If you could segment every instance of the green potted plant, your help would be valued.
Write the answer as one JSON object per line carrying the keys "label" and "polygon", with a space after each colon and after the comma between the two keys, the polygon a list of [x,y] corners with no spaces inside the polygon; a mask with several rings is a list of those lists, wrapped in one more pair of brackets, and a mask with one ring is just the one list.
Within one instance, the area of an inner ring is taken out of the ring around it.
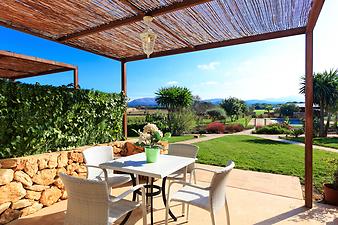
{"label": "green potted plant", "polygon": [[156,125],[148,123],[148,124],[143,127],[143,131],[138,130],[138,131],[134,130],[135,132],[139,134],[139,138],[137,144],[141,146],[144,146],[146,155],[146,161],[149,163],[153,163],[157,161],[160,154],[161,147],[159,143],[161,141],[166,141],[171,137],[171,133],[165,133],[167,134],[163,135],[162,131],[158,129]]}
{"label": "green potted plant", "polygon": [[326,203],[338,206],[338,167],[334,173],[333,178],[333,183],[324,184],[324,199]]}

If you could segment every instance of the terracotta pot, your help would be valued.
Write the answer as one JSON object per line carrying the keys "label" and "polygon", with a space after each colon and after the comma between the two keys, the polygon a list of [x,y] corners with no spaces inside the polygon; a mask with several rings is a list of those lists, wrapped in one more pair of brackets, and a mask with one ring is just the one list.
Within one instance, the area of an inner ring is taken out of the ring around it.
{"label": "terracotta pot", "polygon": [[338,190],[334,188],[332,184],[324,184],[324,199],[326,203],[338,206]]}

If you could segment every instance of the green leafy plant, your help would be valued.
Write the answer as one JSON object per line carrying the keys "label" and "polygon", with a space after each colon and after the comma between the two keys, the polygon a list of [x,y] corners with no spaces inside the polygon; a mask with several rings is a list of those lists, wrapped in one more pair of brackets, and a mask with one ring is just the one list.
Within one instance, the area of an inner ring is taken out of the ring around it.
{"label": "green leafy plant", "polygon": [[0,80],[0,141],[1,147],[0,154],[0,158],[5,158],[36,154],[52,151],[64,150],[68,148],[90,144],[108,142],[124,138],[122,134],[122,117],[126,107],[127,98],[123,94],[109,93],[81,89],[77,90],[63,86],[59,87],[24,84],[4,80]]}

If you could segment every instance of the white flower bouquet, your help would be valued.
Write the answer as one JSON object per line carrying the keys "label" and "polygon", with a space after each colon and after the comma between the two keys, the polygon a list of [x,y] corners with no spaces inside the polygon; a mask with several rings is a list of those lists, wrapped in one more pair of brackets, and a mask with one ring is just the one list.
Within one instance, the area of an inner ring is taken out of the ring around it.
{"label": "white flower bouquet", "polygon": [[134,130],[139,136],[138,142],[137,143],[141,146],[147,146],[154,147],[158,146],[158,142],[161,141],[168,141],[168,140],[171,136],[171,134],[170,133],[166,133],[163,135],[162,131],[158,129],[158,127],[154,124],[149,123],[143,127],[143,131],[141,132],[139,129],[138,131]]}

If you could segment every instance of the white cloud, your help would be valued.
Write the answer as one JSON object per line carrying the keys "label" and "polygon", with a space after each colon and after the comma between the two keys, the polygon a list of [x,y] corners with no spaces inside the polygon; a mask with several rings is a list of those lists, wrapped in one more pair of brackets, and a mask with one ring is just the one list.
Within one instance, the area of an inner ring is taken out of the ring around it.
{"label": "white cloud", "polygon": [[167,85],[177,85],[179,83],[176,81],[170,81],[165,84]]}
{"label": "white cloud", "polygon": [[197,68],[202,70],[206,70],[210,71],[211,70],[215,70],[218,65],[219,67],[220,63],[221,62],[216,61],[212,61],[214,62],[211,62],[207,64],[201,64],[197,65]]}
{"label": "white cloud", "polygon": [[213,86],[219,84],[215,81],[208,81],[201,83],[201,86]]}

